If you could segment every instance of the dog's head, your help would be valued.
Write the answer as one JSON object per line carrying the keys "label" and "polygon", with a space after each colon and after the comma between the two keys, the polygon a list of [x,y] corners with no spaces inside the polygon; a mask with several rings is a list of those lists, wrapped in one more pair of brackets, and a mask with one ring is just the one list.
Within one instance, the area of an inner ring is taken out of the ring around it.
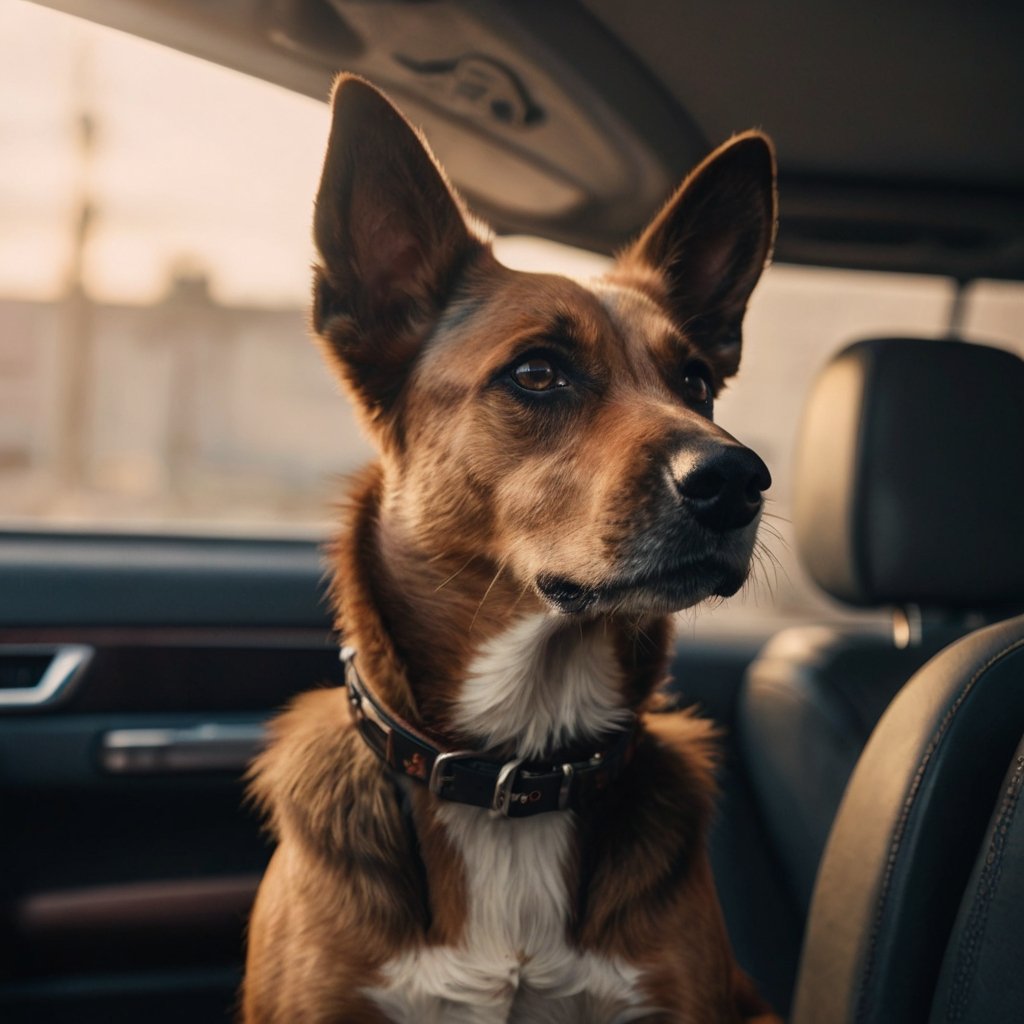
{"label": "dog's head", "polygon": [[737,591],[748,571],[768,471],[758,457],[713,423],[714,398],[739,366],[744,309],[771,251],[776,214],[773,151],[767,137],[753,132],[736,137],[706,158],[605,277],[585,285],[554,275],[518,273],[499,265],[417,133],[379,92],[358,78],[342,77],[335,88],[330,140],[316,206],[314,233],[320,260],[315,272],[313,326],[354,400],[383,459],[384,512],[392,528],[427,557],[485,560],[508,575],[533,601],[564,613],[660,613]]}

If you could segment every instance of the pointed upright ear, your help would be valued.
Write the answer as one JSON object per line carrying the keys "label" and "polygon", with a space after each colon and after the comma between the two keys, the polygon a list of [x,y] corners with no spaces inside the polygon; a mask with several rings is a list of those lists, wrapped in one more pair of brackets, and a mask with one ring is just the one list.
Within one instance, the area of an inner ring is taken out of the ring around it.
{"label": "pointed upright ear", "polygon": [[692,172],[638,240],[619,258],[619,273],[646,279],[684,334],[700,348],[722,378],[735,374],[740,362],[743,317],[750,296],[772,252],[777,216],[776,178],[774,149],[767,135],[749,131],[733,138],[711,154]]}
{"label": "pointed upright ear", "polygon": [[391,407],[423,339],[433,326],[463,266],[486,245],[470,232],[464,210],[419,134],[378,90],[355,76],[340,76],[332,96],[332,121],[326,157],[315,206],[314,237],[320,260],[314,270],[313,326],[328,354],[373,420]]}

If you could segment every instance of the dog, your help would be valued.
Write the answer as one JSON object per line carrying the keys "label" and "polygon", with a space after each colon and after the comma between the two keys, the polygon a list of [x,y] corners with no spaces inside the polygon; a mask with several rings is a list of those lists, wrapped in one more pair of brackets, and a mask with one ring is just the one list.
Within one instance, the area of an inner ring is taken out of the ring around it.
{"label": "dog", "polygon": [[656,692],[665,675],[673,612],[738,591],[748,574],[769,473],[761,459],[712,422],[714,398],[739,367],[743,313],[773,246],[776,220],[775,160],[770,140],[755,131],[736,136],[702,162],[606,275],[587,284],[503,268],[422,139],[382,93],[356,76],[341,76],[334,88],[329,142],[315,208],[312,330],[379,452],[379,459],[353,480],[340,534],[329,550],[347,686],[304,694],[272,725],[272,740],[253,766],[251,788],[278,843],[252,910],[241,1012],[245,1022],[699,1022],[775,1021],[733,961],[704,846],[714,798],[714,727],[687,712],[659,712]]}

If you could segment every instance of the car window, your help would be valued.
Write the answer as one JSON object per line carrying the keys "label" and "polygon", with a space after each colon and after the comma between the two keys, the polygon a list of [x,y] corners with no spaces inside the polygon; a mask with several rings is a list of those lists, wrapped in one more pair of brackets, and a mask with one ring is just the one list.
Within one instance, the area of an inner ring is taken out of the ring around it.
{"label": "car window", "polygon": [[[343,477],[371,454],[308,336],[306,318],[310,260],[309,218],[328,124],[324,104],[185,55],[30,4],[15,3],[0,11],[0,528],[59,527],[322,536]],[[816,370],[841,344],[870,334],[943,334],[955,291],[947,279],[777,266],[767,272],[749,310],[742,373],[719,404],[719,422],[767,459],[774,476],[762,577],[729,606],[730,621],[766,613],[799,616],[820,605],[795,563],[789,538],[790,460],[803,397]],[[981,339],[1024,349],[1024,287],[1015,283],[980,282],[970,289],[966,327]],[[510,265],[588,275],[601,272],[605,259],[534,239],[506,238],[497,240],[498,255]]]}

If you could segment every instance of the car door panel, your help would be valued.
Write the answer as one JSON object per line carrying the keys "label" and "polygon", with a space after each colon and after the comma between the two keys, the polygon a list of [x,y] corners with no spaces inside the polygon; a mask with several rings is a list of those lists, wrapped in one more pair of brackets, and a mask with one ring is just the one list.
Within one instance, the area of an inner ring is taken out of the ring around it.
{"label": "car door panel", "polygon": [[[0,539],[0,907],[0,1020],[179,1020],[186,1012],[198,1021],[228,1019],[239,981],[246,916],[270,849],[257,815],[245,802],[242,772],[263,741],[265,720],[300,690],[340,683],[337,648],[323,601],[319,552],[312,542],[23,535]],[[54,662],[73,655],[70,673],[58,691],[25,701]]]}

